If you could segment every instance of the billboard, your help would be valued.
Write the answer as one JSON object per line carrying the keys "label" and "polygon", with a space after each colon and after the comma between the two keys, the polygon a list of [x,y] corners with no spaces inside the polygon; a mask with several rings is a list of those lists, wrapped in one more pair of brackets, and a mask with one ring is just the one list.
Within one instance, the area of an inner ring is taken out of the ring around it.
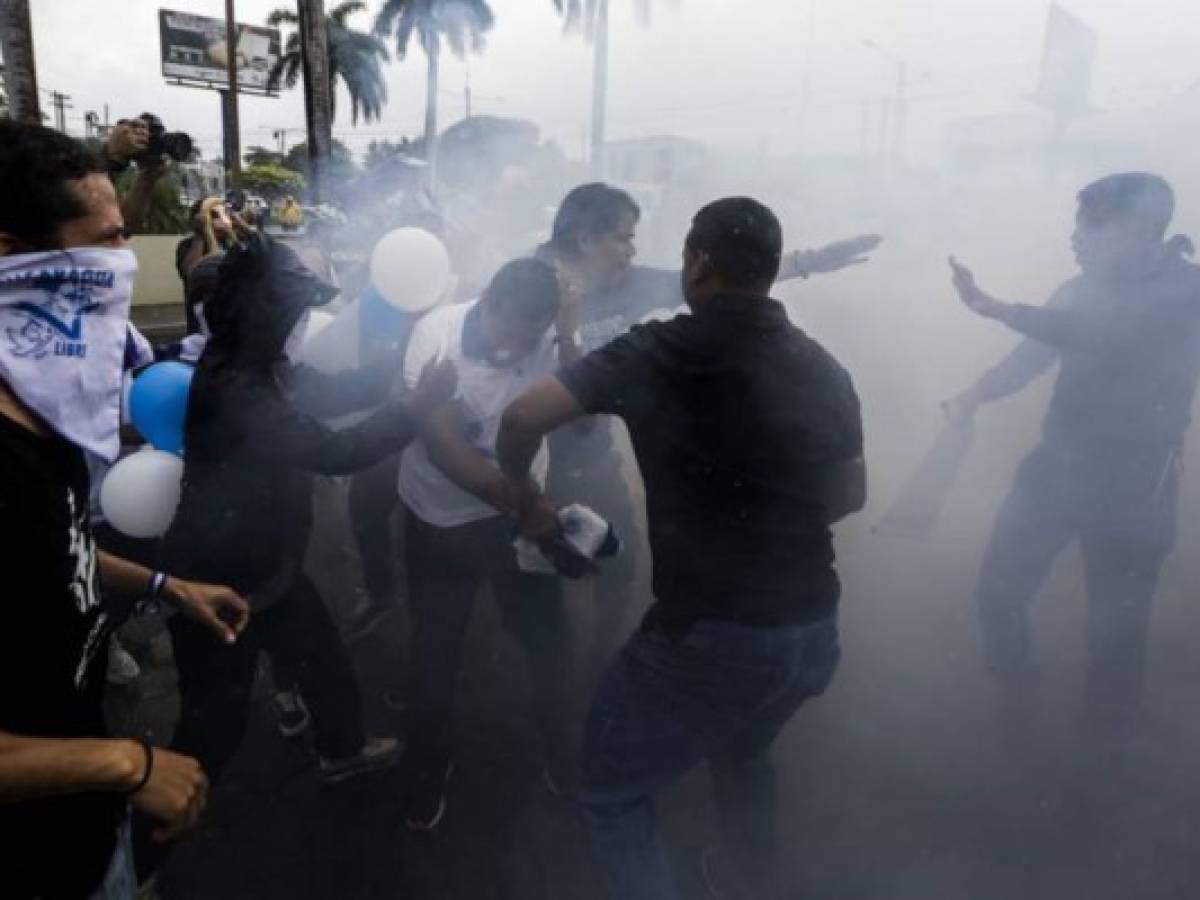
{"label": "billboard", "polygon": [[[228,86],[226,20],[160,9],[159,16],[162,69],[164,77],[210,82],[220,86]],[[238,24],[237,55],[239,89],[265,90],[269,72],[280,56],[281,42],[279,29]]]}
{"label": "billboard", "polygon": [[1049,7],[1041,69],[1038,87],[1033,100],[1061,117],[1082,114],[1088,110],[1093,65],[1097,49],[1097,34],[1092,28],[1057,4],[1053,4]]}

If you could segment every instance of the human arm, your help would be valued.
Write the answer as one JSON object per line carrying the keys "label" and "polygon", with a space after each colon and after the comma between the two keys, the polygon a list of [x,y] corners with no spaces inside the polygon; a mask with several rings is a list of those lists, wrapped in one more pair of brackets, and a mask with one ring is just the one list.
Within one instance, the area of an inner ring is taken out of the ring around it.
{"label": "human arm", "polygon": [[806,278],[810,275],[832,272],[869,261],[868,254],[878,247],[883,239],[881,235],[868,234],[837,241],[820,248],[786,252],[782,258],[777,281],[784,281],[796,278]]}
{"label": "human arm", "polygon": [[[182,580],[168,576],[162,581],[160,596],[179,609],[182,615],[212,631],[226,643],[234,644],[249,620],[249,606],[235,591],[227,587]],[[156,578],[155,573],[141,565],[104,551],[99,551],[99,570],[101,581],[108,591],[129,597],[151,596]]]}
{"label": "human arm", "polygon": [[1095,351],[1103,351],[1109,342],[1093,321],[1065,305],[1061,291],[1044,306],[1040,307],[1001,301],[979,288],[973,273],[951,256],[949,262],[952,273],[952,282],[961,301],[970,310],[981,316],[999,321],[1022,334],[1056,349],[1085,349]]}
{"label": "human arm", "polygon": [[1024,340],[964,392],[943,403],[943,408],[948,419],[954,422],[962,423],[970,419],[980,406],[1003,399],[1020,391],[1054,365],[1058,357],[1056,350],[1031,338]]}
{"label": "human arm", "polygon": [[[125,169],[131,161],[146,151],[149,140],[149,128],[142,119],[120,120],[112,129],[103,148],[103,155],[108,165],[110,173],[116,173]],[[143,227],[145,217],[150,205],[155,186],[166,172],[166,167],[161,160],[152,164],[139,164],[137,173],[132,184],[120,203],[122,215],[126,229],[136,232]]]}
{"label": "human arm", "polygon": [[406,398],[393,398],[360,424],[341,429],[332,429],[276,394],[264,398],[261,405],[262,413],[254,422],[249,444],[260,458],[293,466],[322,475],[345,475],[366,467],[403,448],[417,435],[420,421],[454,395],[457,381],[453,364],[445,362],[425,366],[412,393]]}
{"label": "human arm", "polygon": [[383,358],[357,369],[328,373],[304,364],[293,365],[290,372],[290,383],[297,404],[303,411],[319,418],[330,419],[379,405],[387,400],[399,365],[395,358]]}
{"label": "human arm", "polygon": [[57,796],[99,792],[128,793],[132,806],[163,824],[152,835],[158,840],[167,840],[193,825],[206,804],[208,784],[197,760],[159,748],[151,748],[149,760],[144,746],[134,740],[77,738],[71,739],[35,737],[0,731],[0,804]]}
{"label": "human arm", "polygon": [[519,500],[522,533],[531,538],[547,537],[557,528],[557,518],[547,514],[547,507],[528,475],[530,466],[544,435],[589,414],[602,413],[621,414],[640,411],[649,377],[645,354],[640,348],[640,329],[618,338],[552,377],[541,378],[509,405],[502,418],[496,449],[499,466],[512,483],[521,485]]}

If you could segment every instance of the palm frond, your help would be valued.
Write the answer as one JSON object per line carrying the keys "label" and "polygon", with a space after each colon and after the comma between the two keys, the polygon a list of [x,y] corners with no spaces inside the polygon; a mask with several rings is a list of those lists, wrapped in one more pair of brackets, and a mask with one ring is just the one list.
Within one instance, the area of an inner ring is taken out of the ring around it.
{"label": "palm frond", "polygon": [[298,16],[295,10],[290,8],[282,7],[274,10],[268,14],[266,22],[269,27],[278,27],[283,24],[297,24],[299,20]]}

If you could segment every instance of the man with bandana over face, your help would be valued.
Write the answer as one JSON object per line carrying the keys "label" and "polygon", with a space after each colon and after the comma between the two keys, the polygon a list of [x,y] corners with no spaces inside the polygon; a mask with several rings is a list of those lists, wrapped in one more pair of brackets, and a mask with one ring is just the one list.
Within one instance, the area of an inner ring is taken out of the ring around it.
{"label": "man with bandana over face", "polygon": [[224,650],[209,631],[232,643],[246,623],[246,604],[231,589],[170,578],[97,549],[89,513],[88,456],[110,464],[118,456],[122,365],[129,331],[128,314],[136,261],[125,237],[122,213],[102,164],[78,142],[44,127],[0,120],[0,522],[6,649],[0,656],[0,845],[3,857],[0,892],[6,898],[133,898],[134,891],[128,824],[129,806],[154,822],[157,841],[174,837],[194,822],[205,806],[208,784],[196,760],[134,740],[110,739],[105,728],[103,705],[108,638],[139,600],[156,597],[197,622],[196,632],[211,649]]}
{"label": "man with bandana over face", "polygon": [[[394,738],[368,738],[364,733],[357,680],[335,626],[303,566],[312,520],[312,475],[348,475],[398,451],[414,437],[422,412],[449,397],[455,386],[454,370],[446,365],[427,367],[407,400],[389,396],[389,376],[397,366],[386,360],[369,369],[329,375],[290,362],[288,355],[310,309],[327,302],[337,291],[314,275],[288,247],[252,231],[222,261],[216,291],[206,310],[212,335],[195,369],[185,424],[185,467],[180,505],[164,546],[165,557],[181,571],[229,581],[248,598],[256,617],[235,653],[214,654],[195,627],[172,625],[182,707],[174,744],[197,756],[211,776],[217,776],[236,751],[245,729],[259,650],[264,650],[295,679],[312,715],[315,745],[325,780],[335,782],[393,762],[398,747]],[[317,420],[371,407],[379,408],[358,426],[332,430]]]}

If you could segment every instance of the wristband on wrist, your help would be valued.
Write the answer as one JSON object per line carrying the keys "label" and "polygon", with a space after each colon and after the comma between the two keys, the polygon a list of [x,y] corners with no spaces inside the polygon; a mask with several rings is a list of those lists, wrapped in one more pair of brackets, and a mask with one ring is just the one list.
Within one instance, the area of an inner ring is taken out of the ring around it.
{"label": "wristband on wrist", "polygon": [[148,584],[147,589],[146,602],[152,605],[164,605],[173,610],[179,606],[176,600],[164,593],[164,588],[169,577],[165,572],[154,572]]}
{"label": "wristband on wrist", "polygon": [[142,748],[144,755],[144,770],[140,779],[137,784],[126,792],[127,795],[132,795],[137,793],[145,787],[151,776],[153,769],[153,762],[154,760],[153,749],[149,742],[141,738],[133,738]]}

